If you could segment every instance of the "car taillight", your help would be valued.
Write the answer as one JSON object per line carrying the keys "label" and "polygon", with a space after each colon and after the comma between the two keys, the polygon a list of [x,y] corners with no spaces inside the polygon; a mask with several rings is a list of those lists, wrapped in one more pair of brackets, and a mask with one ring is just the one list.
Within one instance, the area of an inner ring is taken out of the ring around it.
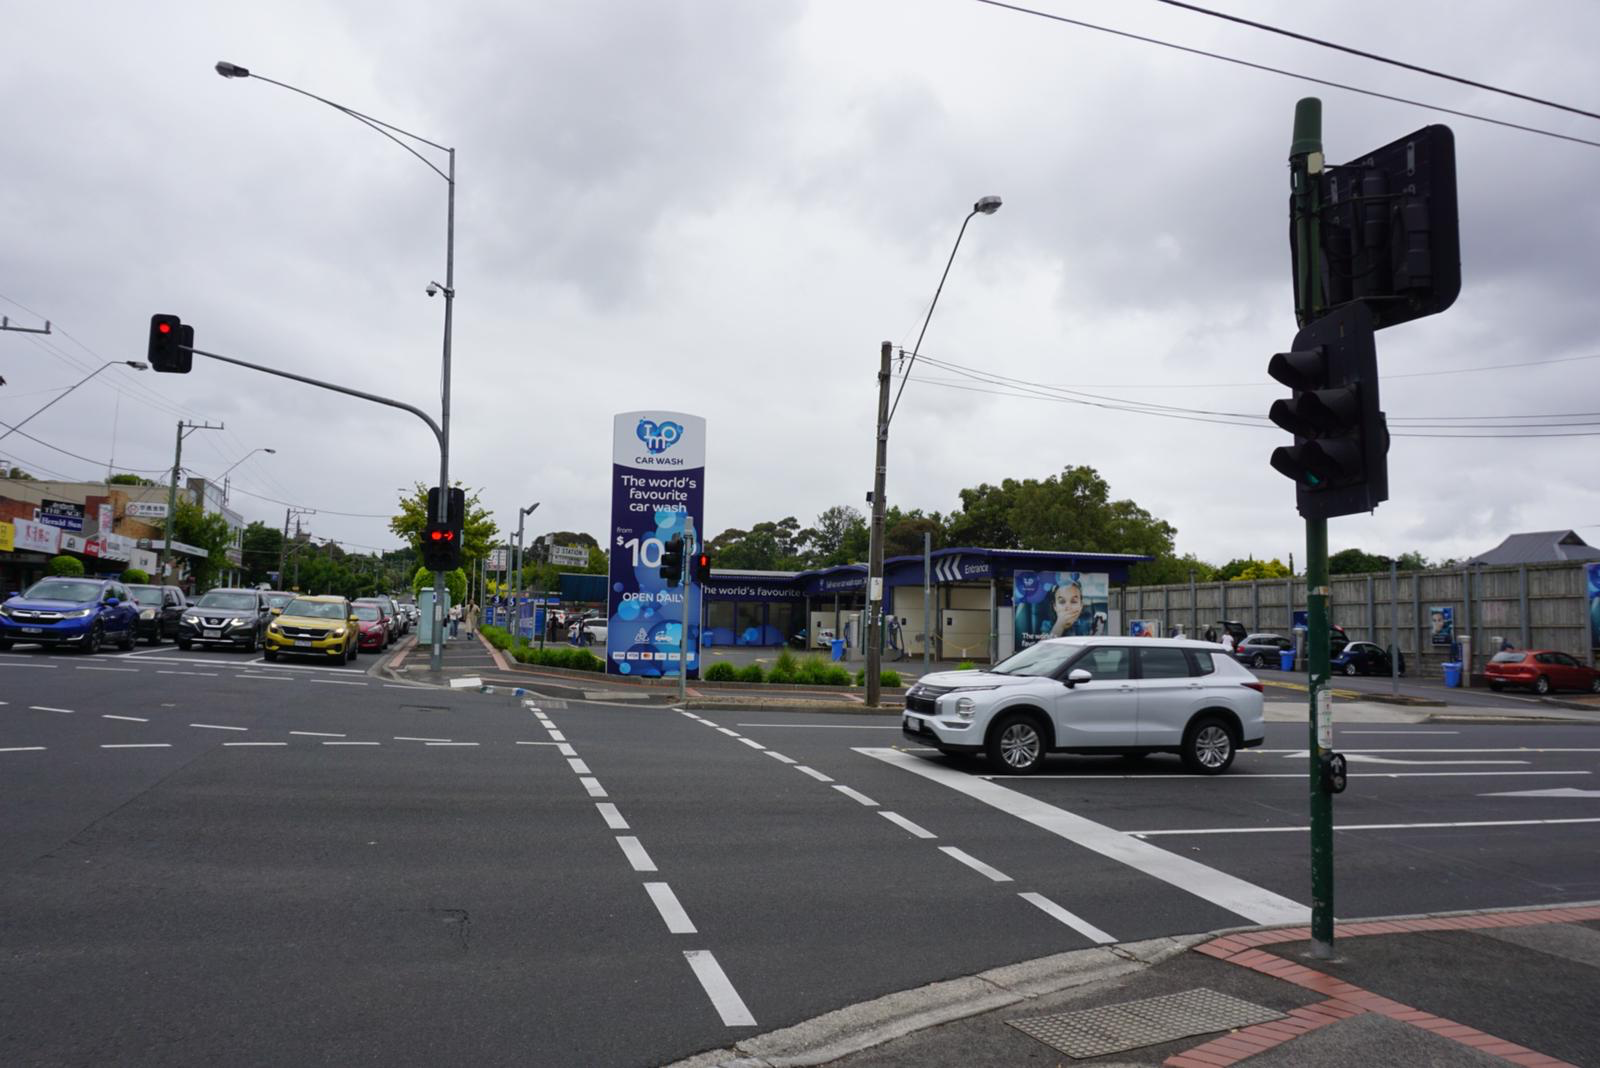
{"label": "car taillight", "polygon": [[1259,681],[1247,681],[1240,684],[1245,687],[1253,690],[1259,693],[1264,693],[1264,684]]}

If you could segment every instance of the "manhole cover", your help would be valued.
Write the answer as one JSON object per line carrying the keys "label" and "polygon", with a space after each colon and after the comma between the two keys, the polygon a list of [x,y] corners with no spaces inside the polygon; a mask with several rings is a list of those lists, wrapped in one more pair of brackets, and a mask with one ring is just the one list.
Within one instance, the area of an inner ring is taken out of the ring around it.
{"label": "manhole cover", "polygon": [[1283,1013],[1205,988],[1198,988],[1180,993],[1064,1013],[1007,1021],[1009,1025],[1075,1059],[1102,1056],[1199,1035],[1282,1019]]}

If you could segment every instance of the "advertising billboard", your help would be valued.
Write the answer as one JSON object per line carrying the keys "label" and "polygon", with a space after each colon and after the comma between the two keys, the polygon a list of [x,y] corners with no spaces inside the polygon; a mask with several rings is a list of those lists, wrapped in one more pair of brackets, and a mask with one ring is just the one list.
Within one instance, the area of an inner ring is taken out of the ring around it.
{"label": "advertising billboard", "polygon": [[1161,630],[1159,620],[1132,620],[1129,624],[1129,637],[1140,637],[1157,638],[1161,637]]}
{"label": "advertising billboard", "polygon": [[610,555],[607,609],[606,670],[613,674],[653,677],[678,675],[683,622],[686,616],[689,624],[686,643],[688,678],[698,677],[699,590],[685,601],[684,587],[665,588],[659,570],[664,543],[685,531],[690,516],[700,539],[705,537],[703,518],[705,448],[705,419],[685,413],[650,410],[617,414],[614,418],[611,527],[608,532]]}
{"label": "advertising billboard", "polygon": [[75,533],[81,533],[84,527],[85,513],[84,505],[72,502],[44,499],[39,506],[37,520],[42,523]]}
{"label": "advertising billboard", "polygon": [[1591,563],[1586,566],[1587,582],[1588,606],[1591,631],[1591,647],[1600,649],[1600,563]]}
{"label": "advertising billboard", "polygon": [[1109,576],[1105,573],[1022,571],[1014,571],[1013,592],[1013,617],[1016,649],[1021,649],[1046,638],[1074,635],[1103,635],[1108,633],[1109,607]]}
{"label": "advertising billboard", "polygon": [[1453,606],[1436,606],[1430,606],[1429,612],[1431,644],[1437,646],[1450,646],[1454,643],[1453,618]]}

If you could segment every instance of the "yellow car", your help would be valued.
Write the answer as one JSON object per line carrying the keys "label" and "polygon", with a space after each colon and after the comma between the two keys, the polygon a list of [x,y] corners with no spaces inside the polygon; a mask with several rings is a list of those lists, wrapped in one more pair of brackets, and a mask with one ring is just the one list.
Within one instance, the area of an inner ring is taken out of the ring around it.
{"label": "yellow car", "polygon": [[285,606],[281,614],[274,618],[267,628],[264,653],[266,661],[274,661],[281,655],[303,656],[325,659],[337,658],[344,662],[357,659],[359,644],[359,623],[347,598],[332,596],[297,596]]}

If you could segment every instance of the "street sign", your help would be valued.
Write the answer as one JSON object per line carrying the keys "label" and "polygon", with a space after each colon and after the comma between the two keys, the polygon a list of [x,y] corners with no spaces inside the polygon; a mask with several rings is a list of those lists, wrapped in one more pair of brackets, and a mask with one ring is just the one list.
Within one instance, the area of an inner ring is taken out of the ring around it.
{"label": "street sign", "polygon": [[549,550],[549,563],[555,566],[580,567],[588,566],[589,553],[587,548],[580,546],[562,546],[550,545]]}
{"label": "street sign", "polygon": [[127,503],[125,513],[128,517],[139,518],[165,518],[168,511],[168,506],[166,502],[143,501],[132,501]]}
{"label": "street sign", "polygon": [[83,531],[85,515],[84,505],[72,502],[44,499],[38,510],[37,521],[45,524],[76,533]]}

